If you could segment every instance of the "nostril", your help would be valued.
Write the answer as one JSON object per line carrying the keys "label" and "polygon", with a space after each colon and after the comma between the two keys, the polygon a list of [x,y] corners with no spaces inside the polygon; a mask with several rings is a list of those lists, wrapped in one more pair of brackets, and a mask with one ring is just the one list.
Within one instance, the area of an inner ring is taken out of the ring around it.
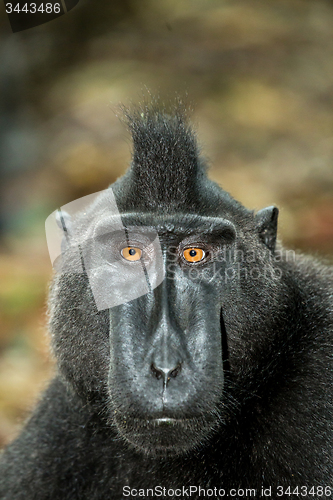
{"label": "nostril", "polygon": [[177,368],[175,368],[169,372],[168,379],[171,378],[176,378],[176,376],[180,373],[181,369],[181,363],[180,363],[175,367]]}
{"label": "nostril", "polygon": [[171,378],[176,378],[177,376],[180,372],[182,363],[180,361],[175,368],[174,366],[172,369],[164,368],[160,368],[153,363],[151,365],[151,371],[154,376],[159,380],[162,378],[164,379],[164,383],[167,384]]}
{"label": "nostril", "polygon": [[158,380],[162,378],[164,375],[163,371],[159,370],[155,365],[153,362],[151,365],[151,370],[152,372]]}

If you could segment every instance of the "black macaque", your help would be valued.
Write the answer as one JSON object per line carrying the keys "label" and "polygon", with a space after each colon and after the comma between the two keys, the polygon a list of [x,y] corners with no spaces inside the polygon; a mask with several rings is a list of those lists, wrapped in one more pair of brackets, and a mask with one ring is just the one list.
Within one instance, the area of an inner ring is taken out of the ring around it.
{"label": "black macaque", "polygon": [[[278,209],[272,206],[253,214],[206,177],[204,160],[200,158],[195,136],[181,107],[176,106],[172,113],[144,104],[141,109],[126,113],[134,144],[132,163],[127,173],[111,186],[126,236],[113,238],[113,231],[104,232],[101,243],[107,256],[115,253],[125,277],[128,269],[142,269],[146,276],[154,267],[158,251],[164,274],[163,279],[136,298],[102,310],[97,309],[86,268],[79,272],[57,272],[50,293],[50,327],[54,355],[57,360],[57,373],[19,436],[2,454],[0,468],[0,500],[116,500],[130,498],[281,498],[328,499],[333,496],[333,436],[332,269],[313,260],[284,250],[276,241]],[[79,227],[89,211],[89,235],[108,220],[107,208],[100,209],[110,189],[105,189],[95,205],[77,217]],[[150,245],[149,230],[158,234],[158,247]],[[112,296],[112,284],[106,293]]]}

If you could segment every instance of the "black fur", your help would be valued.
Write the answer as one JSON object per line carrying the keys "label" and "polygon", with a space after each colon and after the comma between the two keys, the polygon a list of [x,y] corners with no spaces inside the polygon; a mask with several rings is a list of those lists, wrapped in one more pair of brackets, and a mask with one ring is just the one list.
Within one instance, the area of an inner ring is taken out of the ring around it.
{"label": "black fur", "polygon": [[[309,258],[291,254],[275,243],[278,211],[273,207],[253,214],[207,178],[194,135],[179,108],[171,115],[144,107],[127,117],[134,144],[132,165],[127,173],[112,186],[125,226],[147,226],[157,229],[168,273],[162,284],[144,296],[106,311],[97,311],[86,274],[59,273],[54,280],[50,296],[50,328],[58,372],[21,434],[5,451],[0,462],[0,499],[5,500],[95,500],[133,498],[124,487],[139,489],[166,487],[166,498],[199,498],[199,494],[188,487],[217,488],[215,498],[227,497],[231,489],[256,488],[256,498],[261,496],[261,488],[272,488],[270,498],[291,498],[285,490],[289,486],[307,499],[328,499],[333,476],[332,387],[332,270]],[[207,252],[203,263],[189,265],[183,258],[183,249],[200,246]],[[89,210],[97,212],[95,223],[103,217],[96,204]],[[251,498],[239,491],[232,498]],[[195,269],[201,277],[192,277]],[[173,247],[172,259],[167,251]]]}

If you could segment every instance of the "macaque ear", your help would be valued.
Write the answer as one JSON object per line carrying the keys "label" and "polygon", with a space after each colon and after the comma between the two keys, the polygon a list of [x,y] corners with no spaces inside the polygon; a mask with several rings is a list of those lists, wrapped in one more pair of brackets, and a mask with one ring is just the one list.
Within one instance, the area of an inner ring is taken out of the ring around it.
{"label": "macaque ear", "polygon": [[271,206],[263,209],[257,212],[255,216],[255,221],[260,240],[271,250],[274,251],[276,242],[277,232],[277,227],[278,215],[279,211],[277,207]]}

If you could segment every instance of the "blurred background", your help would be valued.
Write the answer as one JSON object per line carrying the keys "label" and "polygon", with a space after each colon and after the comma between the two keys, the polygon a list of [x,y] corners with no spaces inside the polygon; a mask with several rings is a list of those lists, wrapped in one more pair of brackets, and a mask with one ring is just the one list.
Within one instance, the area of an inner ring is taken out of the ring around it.
{"label": "blurred background", "polygon": [[48,284],[52,274],[44,232],[45,218],[62,204],[105,188],[126,170],[130,157],[130,138],[115,113],[120,103],[135,103],[150,92],[166,100],[178,93],[193,107],[192,119],[204,152],[211,165],[210,176],[250,209],[258,209],[274,203],[281,208],[279,236],[286,245],[331,260],[333,245],[333,2],[323,0],[160,0],[83,0],[69,13],[41,26],[13,34],[2,2],[0,6],[0,447],[14,437],[52,373],[52,360],[48,352],[46,301]]}

